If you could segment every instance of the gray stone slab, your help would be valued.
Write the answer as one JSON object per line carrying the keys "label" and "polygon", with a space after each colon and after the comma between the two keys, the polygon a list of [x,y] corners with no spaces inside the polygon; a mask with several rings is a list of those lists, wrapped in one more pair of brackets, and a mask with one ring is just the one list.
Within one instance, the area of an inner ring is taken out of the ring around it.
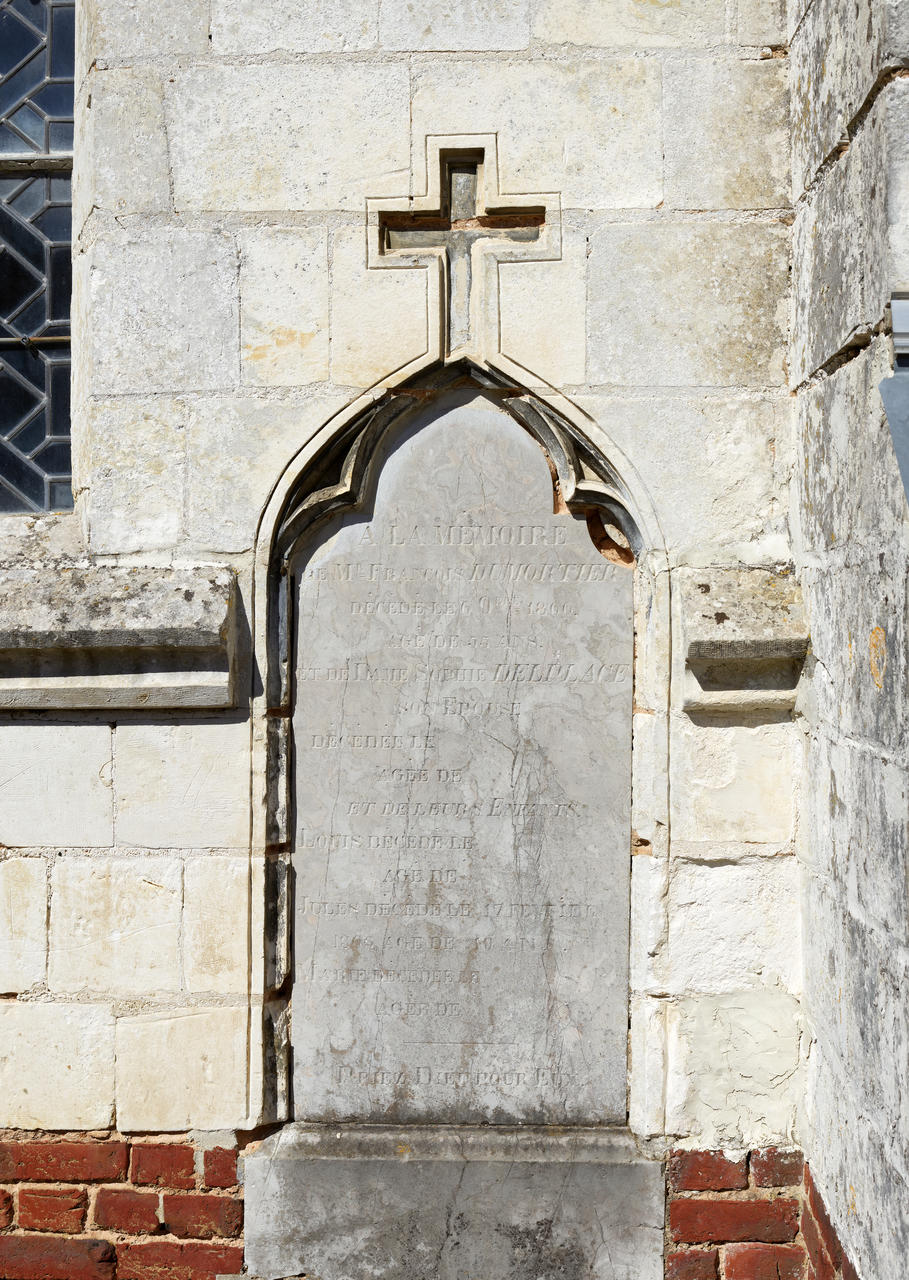
{"label": "gray stone slab", "polygon": [[664,1212],[662,1165],[640,1155],[626,1133],[584,1129],[572,1130],[350,1127],[290,1125],[245,1156],[246,1261],[250,1274],[268,1280],[305,1275],[323,1280],[602,1280],[661,1280]]}
{"label": "gray stone slab", "polygon": [[623,1121],[626,1104],[633,574],[596,551],[583,519],[553,512],[553,485],[545,456],[534,440],[503,411],[480,399],[426,416],[386,448],[372,514],[346,517],[294,565],[299,587],[294,727],[296,908],[293,1025],[295,1115],[297,1119],[574,1124]]}

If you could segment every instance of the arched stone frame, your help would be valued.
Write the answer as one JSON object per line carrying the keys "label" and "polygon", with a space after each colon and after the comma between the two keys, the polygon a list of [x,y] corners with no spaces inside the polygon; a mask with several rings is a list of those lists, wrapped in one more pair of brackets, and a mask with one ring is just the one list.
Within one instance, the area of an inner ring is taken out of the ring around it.
{"label": "arched stone frame", "polygon": [[296,453],[273,490],[258,528],[249,617],[255,656],[251,694],[251,958],[248,1086],[250,1125],[289,1120],[288,1069],[291,914],[287,890],[292,852],[289,795],[293,641],[288,624],[293,595],[285,568],[296,546],[320,523],[355,506],[371,489],[371,466],[378,441],[416,408],[456,390],[472,389],[494,401],[532,435],[548,458],[557,497],[574,514],[598,513],[602,527],[617,529],[634,554],[634,691],[632,765],[631,911],[629,989],[628,1122],[643,1137],[662,1133],[665,1034],[661,1018],[646,1002],[648,958],[661,931],[668,848],[669,713],[671,658],[671,609],[669,567],[660,527],[648,495],[631,463],[591,418],[556,392],[531,391],[513,375],[526,372],[501,357],[493,368],[464,361],[449,366],[422,360],[334,416]]}

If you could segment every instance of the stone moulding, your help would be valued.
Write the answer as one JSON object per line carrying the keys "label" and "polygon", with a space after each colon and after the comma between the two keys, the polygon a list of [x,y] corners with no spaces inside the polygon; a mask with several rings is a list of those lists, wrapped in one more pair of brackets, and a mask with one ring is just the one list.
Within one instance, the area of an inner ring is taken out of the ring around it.
{"label": "stone moulding", "polygon": [[100,566],[75,562],[44,567],[0,570],[0,709],[33,711],[101,709],[226,709],[235,704],[236,577],[232,570],[220,568],[160,568]]}
{"label": "stone moulding", "polygon": [[801,669],[809,648],[809,632],[800,588],[791,570],[740,569],[689,570],[681,578],[680,605],[684,631],[684,709],[689,712],[764,711],[789,711],[794,706]]}

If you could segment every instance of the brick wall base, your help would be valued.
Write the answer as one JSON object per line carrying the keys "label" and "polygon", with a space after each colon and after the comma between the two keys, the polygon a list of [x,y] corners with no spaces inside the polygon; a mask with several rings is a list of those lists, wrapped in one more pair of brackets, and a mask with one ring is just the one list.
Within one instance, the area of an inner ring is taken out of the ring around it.
{"label": "brick wall base", "polygon": [[[198,1146],[183,1136],[124,1138],[117,1134],[56,1136],[0,1132],[0,1276],[5,1280],[209,1280],[242,1272],[243,1208],[235,1148]],[[734,1159],[719,1151],[674,1151],[668,1160],[666,1280],[859,1280],[844,1254],[801,1153],[770,1148]]]}
{"label": "brick wall base", "polygon": [[859,1280],[856,1272],[845,1256],[800,1151],[769,1149],[753,1151],[737,1160],[719,1151],[674,1151],[668,1162],[666,1280]]}
{"label": "brick wall base", "polygon": [[180,1137],[126,1139],[115,1134],[58,1136],[1,1133],[0,1142],[0,1274],[4,1280],[208,1280],[242,1271],[243,1196],[237,1184],[237,1151],[226,1147],[203,1149]]}

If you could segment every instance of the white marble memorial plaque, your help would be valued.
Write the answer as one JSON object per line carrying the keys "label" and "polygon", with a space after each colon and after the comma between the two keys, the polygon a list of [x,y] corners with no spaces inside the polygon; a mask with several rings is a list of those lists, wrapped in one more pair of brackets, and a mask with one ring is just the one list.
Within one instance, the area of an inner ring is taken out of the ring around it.
{"label": "white marble memorial plaque", "polygon": [[553,512],[553,488],[547,461],[538,444],[508,415],[480,398],[426,416],[388,444],[370,518],[352,514],[322,529],[294,563],[298,586],[295,689],[295,971],[293,1027],[295,1113],[299,1119],[461,1123],[603,1123],[625,1119],[630,849],[630,774],[633,635],[631,569],[608,560],[594,547],[583,519]]}

